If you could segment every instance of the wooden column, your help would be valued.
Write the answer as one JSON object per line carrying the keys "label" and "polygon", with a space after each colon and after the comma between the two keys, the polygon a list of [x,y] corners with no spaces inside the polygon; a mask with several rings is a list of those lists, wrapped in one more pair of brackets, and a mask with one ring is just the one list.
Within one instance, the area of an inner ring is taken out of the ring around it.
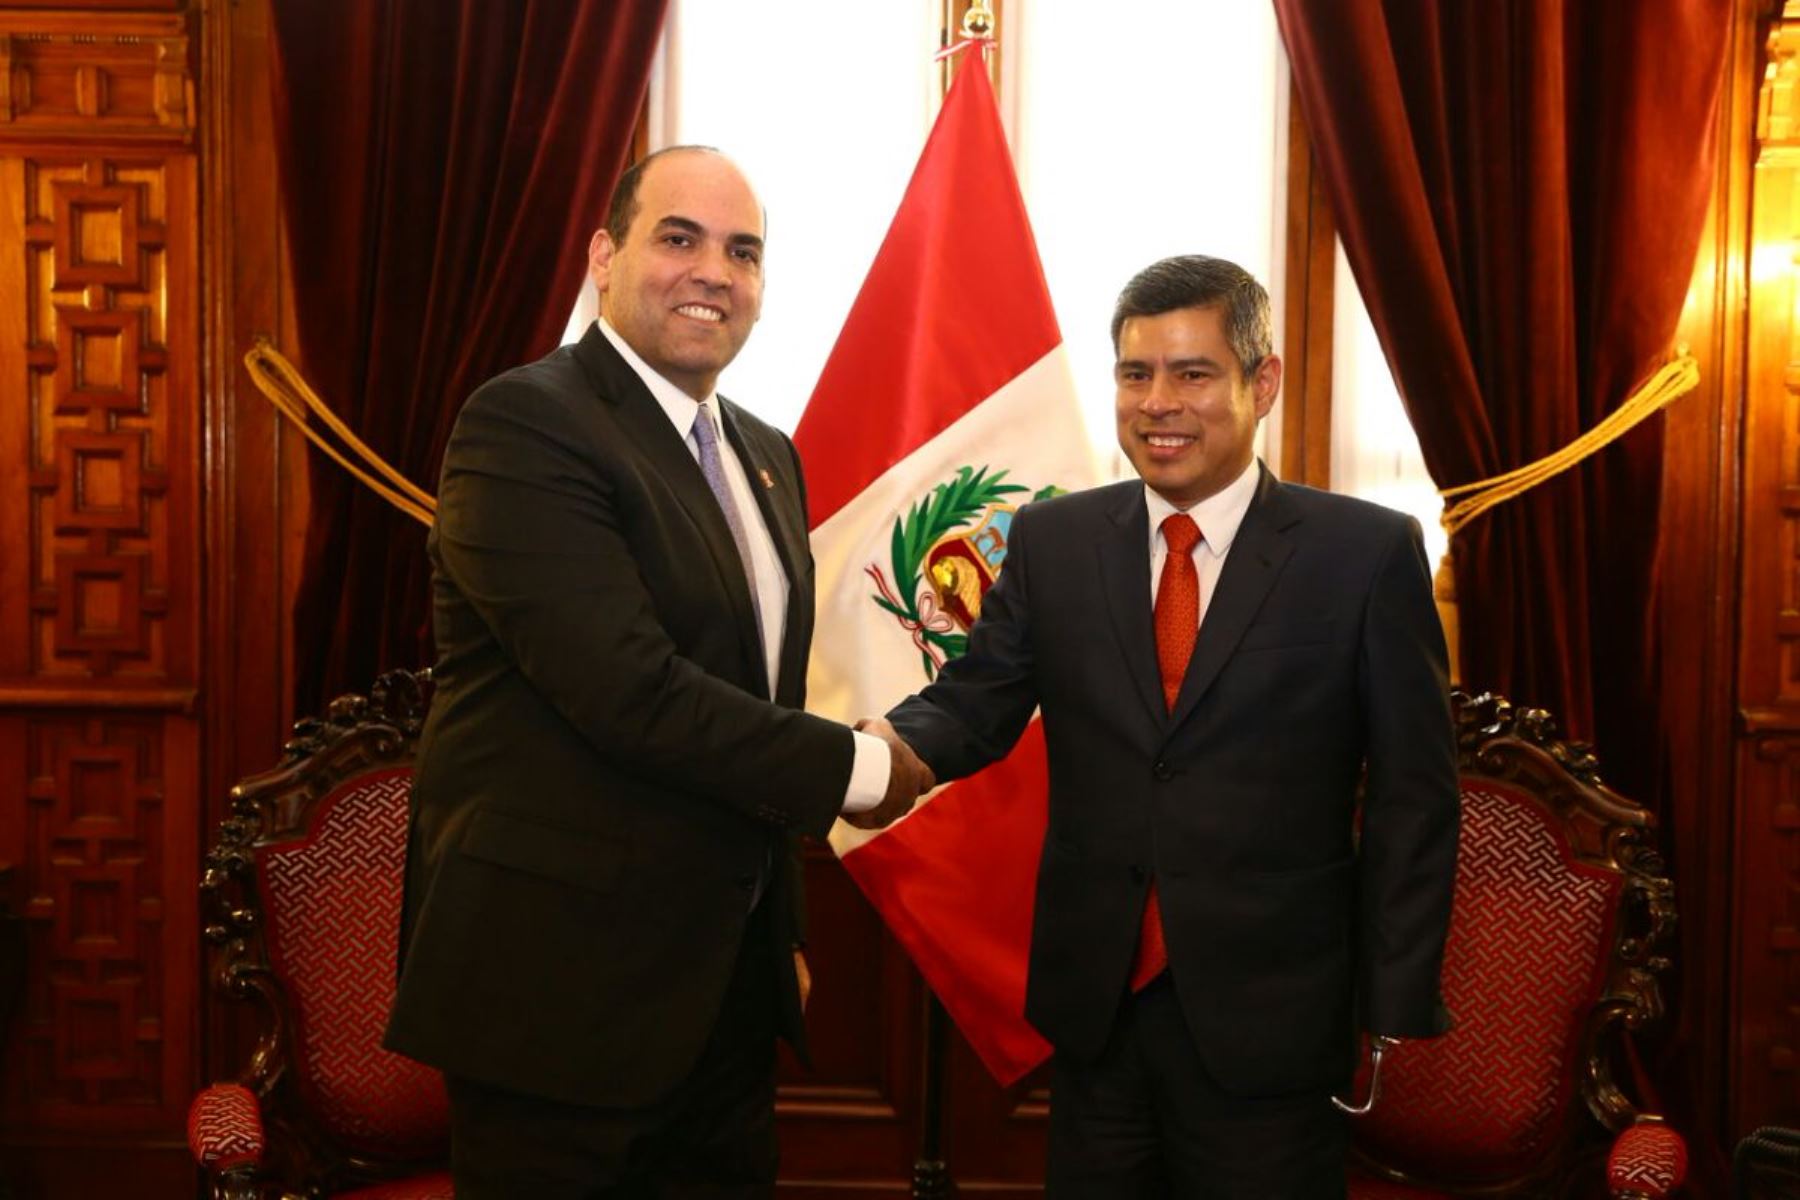
{"label": "wooden column", "polygon": [[195,1080],[197,947],[195,887],[199,820],[200,366],[195,120],[188,22],[180,13],[0,12],[0,388],[0,858],[20,865],[30,958],[24,1002],[3,1059],[5,1172],[28,1195],[99,1194],[103,1178],[131,1178],[141,1195],[192,1179],[177,1145]]}

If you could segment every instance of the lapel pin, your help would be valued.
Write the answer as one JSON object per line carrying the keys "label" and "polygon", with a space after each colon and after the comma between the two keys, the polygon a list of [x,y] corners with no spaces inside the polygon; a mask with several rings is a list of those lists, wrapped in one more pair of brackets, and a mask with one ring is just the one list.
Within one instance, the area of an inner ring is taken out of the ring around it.
{"label": "lapel pin", "polygon": [[775,484],[767,468],[758,468],[758,475],[765,489],[774,490]]}

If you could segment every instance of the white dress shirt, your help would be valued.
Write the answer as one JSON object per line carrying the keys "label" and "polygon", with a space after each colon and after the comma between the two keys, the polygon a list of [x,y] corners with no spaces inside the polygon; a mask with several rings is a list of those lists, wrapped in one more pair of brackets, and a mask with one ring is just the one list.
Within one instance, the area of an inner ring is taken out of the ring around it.
{"label": "white dress shirt", "polygon": [[[776,550],[744,468],[719,419],[716,392],[699,402],[652,369],[602,317],[597,322],[599,329],[644,384],[669,419],[689,451],[698,460],[698,447],[692,436],[692,428],[703,407],[719,432],[718,444],[727,484],[743,525],[753,564],[767,677],[772,695],[777,685],[791,582]],[[855,755],[843,810],[856,813],[875,807],[883,798],[892,765],[888,744],[877,737],[854,731]]]}

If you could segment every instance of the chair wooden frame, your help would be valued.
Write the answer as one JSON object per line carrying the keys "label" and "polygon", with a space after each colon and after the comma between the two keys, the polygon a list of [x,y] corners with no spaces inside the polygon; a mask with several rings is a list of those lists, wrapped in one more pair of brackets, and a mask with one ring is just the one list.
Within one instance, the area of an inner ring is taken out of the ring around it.
{"label": "chair wooden frame", "polygon": [[[1471,1187],[1452,1179],[1414,1176],[1355,1149],[1352,1156],[1363,1171],[1385,1180],[1473,1197],[1554,1194],[1576,1173],[1604,1174],[1607,1147],[1600,1130],[1617,1136],[1645,1119],[1617,1081],[1617,1047],[1625,1035],[1651,1029],[1664,1014],[1660,980],[1672,969],[1671,948],[1677,918],[1672,884],[1657,846],[1653,814],[1610,789],[1601,779],[1597,760],[1586,745],[1560,739],[1553,717],[1543,709],[1517,707],[1498,695],[1456,693],[1452,697],[1460,778],[1472,782],[1489,781],[1529,793],[1560,826],[1575,860],[1620,876],[1621,884],[1611,946],[1606,949],[1604,981],[1582,1029],[1575,1086],[1582,1105],[1572,1105],[1559,1150],[1531,1169],[1515,1177]],[[1600,1128],[1584,1133],[1578,1109],[1583,1106]]]}
{"label": "chair wooden frame", "polygon": [[205,941],[217,948],[213,978],[222,993],[256,1007],[261,1028],[246,1066],[234,1079],[257,1097],[268,1146],[259,1164],[232,1167],[216,1173],[214,1194],[226,1200],[246,1200],[263,1194],[261,1179],[280,1179],[310,1195],[329,1194],[327,1189],[379,1182],[444,1165],[439,1162],[374,1157],[340,1145],[301,1103],[290,1065],[296,1031],[288,992],[271,963],[258,887],[257,856],[263,847],[293,840],[305,831],[314,806],[346,781],[381,768],[410,765],[428,704],[429,672],[392,671],[377,678],[368,696],[345,695],[332,702],[325,716],[298,721],[276,768],[246,779],[231,790],[228,817],[221,823],[218,842],[206,857],[200,889]]}

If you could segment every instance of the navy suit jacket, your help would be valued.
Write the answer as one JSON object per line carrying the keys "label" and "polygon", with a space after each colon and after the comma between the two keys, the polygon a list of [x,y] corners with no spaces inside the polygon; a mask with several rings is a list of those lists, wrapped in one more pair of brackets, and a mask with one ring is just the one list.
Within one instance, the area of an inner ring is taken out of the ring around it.
{"label": "navy suit jacket", "polygon": [[1048,827],[1037,884],[1026,1015],[1062,1054],[1090,1060],[1103,1049],[1125,990],[1148,886],[1155,878],[1175,989],[1197,1048],[1213,1077],[1234,1093],[1268,1095],[1341,1085],[1351,1064],[1354,1026],[1401,1037],[1443,1032],[1439,977],[1454,878],[1459,802],[1444,645],[1417,522],[1379,506],[1277,481],[1264,470],[1208,605],[1174,710],[1165,708],[1155,650],[1144,486],[1136,480],[1031,504],[1016,514],[1003,573],[986,596],[966,654],[888,716],[942,780],[967,775],[1004,755],[1040,707],[1049,759]]}

